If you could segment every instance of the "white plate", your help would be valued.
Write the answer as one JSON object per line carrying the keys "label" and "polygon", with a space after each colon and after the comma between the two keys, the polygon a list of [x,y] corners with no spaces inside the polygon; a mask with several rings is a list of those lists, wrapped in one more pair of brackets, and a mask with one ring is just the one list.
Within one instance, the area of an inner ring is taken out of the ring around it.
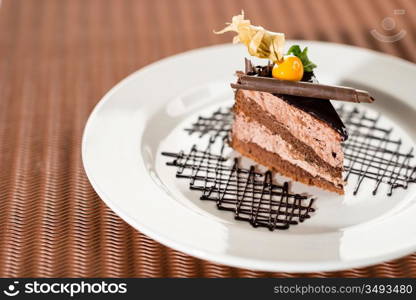
{"label": "white plate", "polygon": [[[201,114],[208,114],[219,107],[230,105],[233,95],[228,83],[234,81],[233,72],[242,67],[246,51],[242,46],[222,45],[188,52],[159,61],[129,76],[106,94],[91,114],[84,132],[82,155],[86,172],[94,188],[105,203],[130,225],[165,245],[194,256],[227,265],[265,271],[305,272],[337,270],[374,264],[411,253],[416,249],[416,185],[411,183],[408,189],[396,189],[391,197],[387,197],[383,186],[375,197],[371,193],[374,183],[365,183],[356,196],[351,195],[355,178],[350,178],[346,194],[342,197],[300,184],[294,184],[291,191],[311,193],[318,199],[314,205],[317,210],[310,219],[285,231],[271,232],[264,228],[253,228],[246,222],[234,220],[232,212],[218,211],[213,202],[199,200],[200,192],[188,190],[188,180],[175,178],[175,168],[166,166],[167,158],[160,155],[161,151],[188,150],[195,137],[190,137],[182,131]],[[416,112],[415,87],[416,67],[408,62],[364,49],[335,44],[307,41],[287,41],[308,46],[311,59],[318,64],[317,76],[322,83],[341,83],[370,89],[378,101],[370,106],[359,105],[373,113],[382,113],[381,123],[385,126],[392,126],[396,135],[402,137],[404,149],[409,149],[416,140],[415,124]],[[284,180],[277,175],[276,180]]]}

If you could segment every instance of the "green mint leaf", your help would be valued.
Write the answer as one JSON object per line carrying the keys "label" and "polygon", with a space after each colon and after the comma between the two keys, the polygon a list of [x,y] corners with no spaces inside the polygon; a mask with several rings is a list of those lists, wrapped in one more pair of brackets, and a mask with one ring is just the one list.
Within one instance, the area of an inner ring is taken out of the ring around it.
{"label": "green mint leaf", "polygon": [[307,54],[308,49],[306,46],[302,51],[299,45],[292,45],[287,52],[287,56],[291,54],[298,57],[301,60],[304,67],[304,71],[307,72],[312,72],[314,68],[315,68],[318,66],[311,61],[310,61]]}
{"label": "green mint leaf", "polygon": [[288,55],[292,54],[298,57],[299,57],[299,54],[300,56],[302,52],[300,46],[298,45],[294,45],[292,46],[291,46],[287,52],[287,56]]}

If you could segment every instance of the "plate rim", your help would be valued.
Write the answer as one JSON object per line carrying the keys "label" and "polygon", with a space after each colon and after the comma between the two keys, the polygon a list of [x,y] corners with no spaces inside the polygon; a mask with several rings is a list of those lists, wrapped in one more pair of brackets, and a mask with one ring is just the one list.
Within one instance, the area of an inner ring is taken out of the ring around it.
{"label": "plate rim", "polygon": [[[237,257],[224,252],[220,255],[207,251],[203,252],[196,249],[191,249],[186,246],[151,229],[145,224],[139,222],[131,217],[118,206],[115,201],[110,199],[95,180],[93,175],[93,171],[89,168],[86,156],[87,139],[88,133],[99,111],[112,97],[118,91],[140,74],[171,60],[188,55],[192,53],[215,48],[229,47],[233,44],[225,43],[194,49],[163,58],[139,69],[124,78],[112,87],[97,103],[90,114],[85,125],[82,137],[81,154],[83,166],[88,179],[91,185],[102,201],[122,219],[135,229],[146,235],[152,239],[166,246],[198,258],[220,264],[240,268],[244,268],[258,271],[279,272],[291,272],[304,273],[330,271],[338,271],[352,268],[365,267],[398,258],[416,251],[416,244],[388,254],[389,255],[380,255],[369,258],[350,260],[329,260],[324,262],[308,262],[302,261],[301,263],[280,261],[260,261],[256,259]],[[366,48],[338,43],[302,40],[301,43],[315,43],[329,45],[339,47],[345,47],[367,52],[373,55],[380,56],[392,60],[408,67],[416,68],[416,65],[411,62],[398,57],[393,56]],[[296,43],[298,41],[288,40],[288,42]]]}

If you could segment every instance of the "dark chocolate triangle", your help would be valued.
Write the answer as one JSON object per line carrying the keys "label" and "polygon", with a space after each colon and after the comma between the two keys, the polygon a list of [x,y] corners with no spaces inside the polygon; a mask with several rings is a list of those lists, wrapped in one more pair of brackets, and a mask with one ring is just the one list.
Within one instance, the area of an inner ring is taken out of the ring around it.
{"label": "dark chocolate triangle", "polygon": [[[295,107],[304,111],[318,119],[328,124],[342,136],[344,141],[348,138],[348,133],[346,128],[344,124],[330,101],[322,99],[313,98],[288,95],[283,95],[279,94],[278,97],[282,99],[286,102]],[[302,81],[306,81],[310,82],[317,83],[317,81],[312,71],[304,74]]]}

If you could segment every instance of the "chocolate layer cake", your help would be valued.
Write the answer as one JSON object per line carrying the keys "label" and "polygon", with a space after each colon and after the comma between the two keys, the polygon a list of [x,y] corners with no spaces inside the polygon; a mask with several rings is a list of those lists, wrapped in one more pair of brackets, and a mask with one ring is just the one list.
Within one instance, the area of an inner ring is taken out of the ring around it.
{"label": "chocolate layer cake", "polygon": [[[330,101],[321,99],[275,94],[255,90],[237,89],[235,93],[234,120],[231,136],[231,144],[234,149],[253,160],[297,181],[342,194],[344,193],[344,183],[342,176],[344,155],[340,143],[348,137],[343,124]],[[260,67],[252,68],[249,63],[246,67],[246,75],[271,77],[269,67]],[[313,73],[305,73],[303,81],[314,81]]]}

